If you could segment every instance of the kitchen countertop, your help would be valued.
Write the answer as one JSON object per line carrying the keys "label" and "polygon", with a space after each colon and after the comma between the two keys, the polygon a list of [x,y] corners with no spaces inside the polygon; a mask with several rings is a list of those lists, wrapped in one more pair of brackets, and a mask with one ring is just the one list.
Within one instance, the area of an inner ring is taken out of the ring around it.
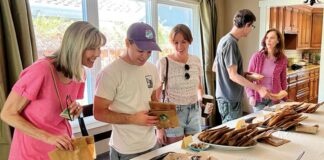
{"label": "kitchen countertop", "polygon": [[[262,143],[258,143],[255,147],[243,150],[226,149],[215,146],[211,146],[205,153],[207,153],[215,157],[219,160],[296,160],[296,158],[304,152],[302,160],[324,160],[324,152],[323,148],[324,144],[324,118],[323,120],[324,112],[324,106],[322,106],[314,113],[301,113],[304,115],[308,117],[308,118],[301,122],[303,124],[312,125],[316,124],[320,126],[317,134],[311,134],[301,133],[290,131],[278,131],[273,134],[274,136],[290,140],[290,142],[281,146],[277,147]],[[187,149],[181,149],[181,141],[175,143],[168,145],[153,151],[147,153],[133,159],[134,160],[147,160],[167,152],[176,152],[180,153],[193,152]],[[231,127],[235,127],[236,123],[240,119],[231,121],[224,124]],[[253,113],[244,117],[240,118],[241,119],[245,119],[254,116],[259,115],[261,110],[259,113]],[[193,136],[194,141],[198,141],[197,136],[199,135],[197,134]],[[266,111],[262,111],[263,112],[267,113]]]}
{"label": "kitchen countertop", "polygon": [[295,70],[291,70],[290,67],[287,71],[287,75],[295,74],[300,72],[307,71],[314,69],[320,68],[320,65],[305,65],[307,66],[303,66],[301,69]]}

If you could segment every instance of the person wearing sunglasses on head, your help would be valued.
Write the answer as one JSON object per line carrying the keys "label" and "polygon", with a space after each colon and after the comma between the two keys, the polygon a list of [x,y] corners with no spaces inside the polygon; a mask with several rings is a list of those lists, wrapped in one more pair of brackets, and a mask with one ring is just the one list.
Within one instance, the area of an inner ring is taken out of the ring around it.
{"label": "person wearing sunglasses on head", "polygon": [[227,34],[221,38],[217,46],[216,56],[214,62],[213,66],[213,70],[216,74],[216,97],[218,109],[222,119],[222,123],[233,120],[239,118],[243,116],[242,105],[241,101],[244,93],[244,87],[252,89],[258,92],[261,97],[267,98],[270,94],[267,88],[249,81],[245,76],[246,75],[243,71],[243,60],[238,45],[238,41],[242,38],[247,37],[248,35],[255,27],[253,24],[256,19],[255,15],[248,9],[243,9],[238,11],[235,15],[233,19],[233,25],[231,31]]}
{"label": "person wearing sunglasses on head", "polygon": [[188,53],[188,49],[193,40],[190,29],[185,24],[177,24],[171,31],[169,35],[169,40],[173,47],[173,52],[166,57],[161,58],[157,63],[160,79],[163,82],[157,92],[157,97],[159,98],[163,97],[163,101],[170,102],[176,104],[176,109],[179,120],[179,128],[159,129],[157,132],[158,140],[160,144],[169,144],[181,140],[185,136],[192,135],[201,131],[200,121],[201,115],[201,110],[197,102],[202,99],[203,91],[201,83],[202,68],[201,62],[198,57]]}
{"label": "person wearing sunglasses on head", "polygon": [[29,160],[33,159],[50,160],[48,153],[56,148],[64,150],[73,150],[72,141],[72,130],[68,120],[80,115],[82,108],[75,100],[83,98],[85,74],[84,66],[89,68],[93,67],[94,61],[100,54],[100,49],[106,42],[105,36],[96,28],[88,22],[79,21],[71,24],[65,31],[61,45],[53,54],[40,59],[22,71],[18,80],[14,85],[7,99],[1,112],[1,119],[15,128],[9,156],[9,160]]}

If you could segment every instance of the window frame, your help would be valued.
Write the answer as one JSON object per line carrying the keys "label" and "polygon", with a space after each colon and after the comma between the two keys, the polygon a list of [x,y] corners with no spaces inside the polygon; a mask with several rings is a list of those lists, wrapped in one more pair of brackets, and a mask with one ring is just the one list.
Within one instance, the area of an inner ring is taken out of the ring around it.
{"label": "window frame", "polygon": [[[194,45],[192,45],[194,53],[191,53],[201,58],[201,46],[200,27],[199,14],[200,16],[199,7],[199,2],[196,0],[134,0],[137,1],[141,1],[146,3],[146,14],[147,12],[146,20],[148,24],[152,25],[156,32],[158,32],[158,5],[163,4],[178,7],[190,8],[193,12],[193,21],[192,32],[194,39]],[[82,6],[82,17],[83,21],[87,21],[95,26],[99,28],[99,15],[98,0],[81,0]],[[102,68],[100,57],[96,61],[94,65],[91,69],[86,68],[86,74],[87,78],[86,82],[87,92],[84,97],[88,99],[84,100],[88,103],[93,103],[93,98],[95,90],[95,86],[96,78]],[[153,52],[152,56],[150,57],[149,62],[156,63],[160,57],[157,52]]]}
{"label": "window frame", "polygon": [[[146,19],[147,23],[151,24],[154,29],[158,32],[158,18],[157,20],[158,14],[158,4],[173,5],[171,6],[190,8],[193,10],[193,23],[199,25],[193,25],[192,33],[196,43],[193,47],[194,52],[193,54],[197,56],[201,59],[202,58],[201,53],[202,52],[201,48],[200,23],[199,18],[200,14],[199,9],[199,2],[194,0],[137,0],[140,1],[144,1],[146,4],[146,12],[148,13]],[[83,0],[84,19],[99,28],[98,0]],[[88,92],[87,90],[88,98],[88,103],[93,103],[93,98],[94,94],[96,77],[101,69],[101,63],[99,58],[91,70],[87,70],[87,84]],[[160,57],[156,52],[151,55],[150,60],[151,62],[156,63]]]}

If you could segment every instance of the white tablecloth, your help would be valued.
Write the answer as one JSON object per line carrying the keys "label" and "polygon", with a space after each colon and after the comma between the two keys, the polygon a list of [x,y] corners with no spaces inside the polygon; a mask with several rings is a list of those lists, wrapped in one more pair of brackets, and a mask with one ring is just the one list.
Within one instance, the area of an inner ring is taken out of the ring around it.
{"label": "white tablecloth", "polygon": [[[291,131],[280,131],[273,133],[275,136],[286,139],[290,140],[290,142],[281,146],[277,147],[261,143],[258,143],[255,147],[239,151],[225,150],[213,147],[212,146],[206,151],[215,157],[220,160],[296,160],[299,155],[304,151],[306,152],[301,159],[304,160],[324,160],[324,106],[321,106],[316,112],[311,114],[303,113],[305,115],[309,117],[300,123],[305,124],[319,124],[319,130],[317,134],[298,133]],[[181,149],[181,141],[173,144],[163,147],[140,156],[133,159],[134,160],[148,160],[156,156],[170,151],[175,152],[183,153],[192,151]],[[237,120],[235,120],[224,124],[228,126],[234,127]],[[256,114],[251,114],[242,118],[244,119],[255,115]],[[197,140],[197,133],[194,137],[194,141]]]}

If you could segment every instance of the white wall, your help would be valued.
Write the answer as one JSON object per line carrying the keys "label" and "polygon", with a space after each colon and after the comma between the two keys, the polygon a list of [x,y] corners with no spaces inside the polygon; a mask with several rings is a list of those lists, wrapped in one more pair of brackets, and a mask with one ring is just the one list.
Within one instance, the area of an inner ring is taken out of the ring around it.
{"label": "white wall", "polygon": [[[319,93],[318,102],[323,102],[324,100],[324,89],[323,91],[324,87],[324,25],[322,25],[322,38],[321,53],[320,52],[321,56],[320,65],[321,66],[323,67],[320,67],[320,72],[319,87]],[[323,17],[323,23],[324,21],[324,15]]]}

